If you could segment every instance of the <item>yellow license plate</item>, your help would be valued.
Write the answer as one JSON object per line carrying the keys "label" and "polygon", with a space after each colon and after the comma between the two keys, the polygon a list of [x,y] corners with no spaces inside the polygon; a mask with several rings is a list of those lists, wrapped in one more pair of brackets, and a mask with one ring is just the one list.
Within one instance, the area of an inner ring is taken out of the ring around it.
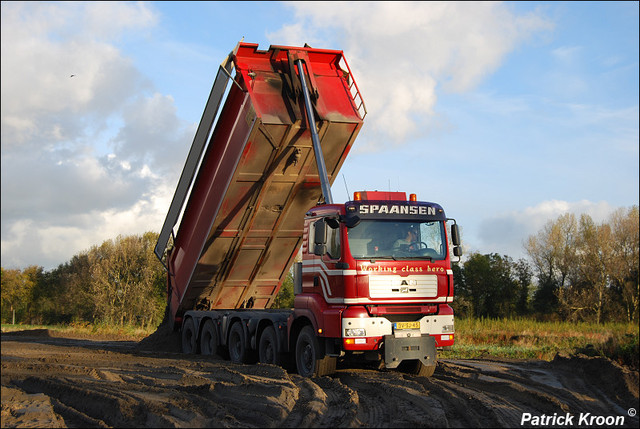
{"label": "yellow license plate", "polygon": [[395,329],[401,330],[408,329],[418,329],[420,328],[420,324],[419,320],[414,322],[396,322],[395,325]]}

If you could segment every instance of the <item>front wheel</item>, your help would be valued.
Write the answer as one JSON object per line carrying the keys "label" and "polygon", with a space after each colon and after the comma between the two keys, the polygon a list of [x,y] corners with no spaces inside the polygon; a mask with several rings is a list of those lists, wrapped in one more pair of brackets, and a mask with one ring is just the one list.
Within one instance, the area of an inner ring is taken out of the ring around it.
{"label": "front wheel", "polygon": [[301,376],[306,377],[322,376],[332,374],[336,368],[336,358],[323,355],[317,338],[312,327],[308,325],[302,329],[298,337],[296,345],[296,364],[298,372]]}

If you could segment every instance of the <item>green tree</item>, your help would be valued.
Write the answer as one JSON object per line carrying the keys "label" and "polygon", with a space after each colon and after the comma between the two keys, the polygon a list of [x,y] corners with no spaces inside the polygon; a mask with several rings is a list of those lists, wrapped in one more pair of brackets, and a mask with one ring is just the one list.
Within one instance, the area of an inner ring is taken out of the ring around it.
{"label": "green tree", "polygon": [[283,281],[281,286],[275,298],[273,303],[272,308],[294,308],[294,298],[295,298],[293,289],[294,283],[293,274],[291,269]]}
{"label": "green tree", "polygon": [[640,287],[639,277],[640,249],[640,218],[638,206],[633,206],[627,209],[619,209],[613,213],[609,221],[612,242],[610,263],[607,271],[612,283],[612,287],[626,320],[630,322],[638,320]]}
{"label": "green tree", "polygon": [[455,298],[451,305],[454,311],[454,314],[458,317],[464,318],[473,316],[473,306],[471,301],[472,293],[468,288],[465,279],[463,265],[462,263],[457,263],[452,265],[452,268],[454,280],[454,294]]}
{"label": "green tree", "polygon": [[155,258],[153,250],[158,234],[149,232],[139,236],[120,236],[113,240],[104,241],[101,246],[94,246],[89,252],[92,279],[91,292],[94,299],[94,317],[106,323],[149,325],[160,323],[166,303],[164,291],[165,274],[162,266]]}
{"label": "green tree", "polygon": [[582,215],[580,221],[578,248],[578,266],[579,280],[570,286],[584,299],[577,305],[582,305],[591,313],[595,315],[595,321],[599,324],[603,319],[603,313],[609,297],[609,277],[607,272],[610,265],[612,256],[611,247],[611,230],[608,224],[597,225],[589,215]]}
{"label": "green tree", "polygon": [[516,310],[518,314],[523,316],[530,313],[530,290],[531,292],[533,273],[531,267],[525,259],[519,259],[513,266],[515,276],[518,287],[518,296],[516,306]]}
{"label": "green tree", "polygon": [[26,268],[21,272],[29,286],[26,309],[27,313],[27,321],[31,324],[43,323],[42,322],[38,312],[37,303],[38,294],[44,279],[44,271],[43,267],[34,265]]}
{"label": "green tree", "polygon": [[2,319],[12,323],[21,322],[25,322],[28,317],[28,311],[31,300],[32,291],[34,284],[30,276],[24,274],[20,269],[13,269],[5,270],[3,267],[0,272],[0,281],[2,313]]}
{"label": "green tree", "polygon": [[638,277],[639,219],[637,205],[627,209],[618,209],[607,221],[597,225],[589,215],[582,215],[578,223],[573,214],[566,214],[549,223],[536,235],[529,237],[526,249],[532,260],[538,284],[534,302],[535,309],[542,313],[557,312],[561,317],[573,320],[592,320],[598,323],[603,323],[608,320],[637,320],[639,287]]}
{"label": "green tree", "polygon": [[528,254],[533,264],[533,268],[538,278],[538,287],[534,296],[534,309],[540,313],[555,313],[558,308],[558,293],[565,285],[575,269],[577,264],[577,243],[578,227],[574,214],[566,214],[553,221],[548,222],[536,235],[530,236],[525,247]]}
{"label": "green tree", "polygon": [[512,259],[507,256],[501,256],[495,253],[482,255],[476,253],[469,256],[463,267],[464,289],[470,299],[474,317],[508,317],[515,314],[518,292],[518,285],[514,275],[514,265]]}

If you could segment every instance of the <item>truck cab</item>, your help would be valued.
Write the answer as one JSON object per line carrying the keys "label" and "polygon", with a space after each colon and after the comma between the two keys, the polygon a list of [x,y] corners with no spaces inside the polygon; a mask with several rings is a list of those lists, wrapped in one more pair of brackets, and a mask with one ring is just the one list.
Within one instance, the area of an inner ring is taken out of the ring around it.
{"label": "truck cab", "polygon": [[[453,309],[449,306],[453,299],[453,272],[451,268],[451,256],[461,256],[458,227],[453,219],[447,219],[441,205],[418,201],[414,193],[407,200],[405,192],[355,192],[353,200],[343,204],[321,205],[308,211],[305,218],[302,245],[302,261],[296,266],[295,306],[291,328],[295,329],[296,321],[304,320],[312,325],[321,350],[329,361],[333,358],[362,359],[384,363],[385,368],[398,368],[421,375],[431,375],[435,367],[436,348],[451,347],[454,341]],[[451,224],[451,248],[447,226],[449,220]]]}

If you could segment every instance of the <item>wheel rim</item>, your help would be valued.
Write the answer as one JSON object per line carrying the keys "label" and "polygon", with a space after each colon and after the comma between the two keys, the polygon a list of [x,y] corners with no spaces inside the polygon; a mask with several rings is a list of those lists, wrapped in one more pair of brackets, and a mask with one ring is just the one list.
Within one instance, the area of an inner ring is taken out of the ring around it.
{"label": "wheel rim", "polygon": [[233,332],[231,335],[231,350],[233,354],[233,358],[237,361],[240,353],[240,345],[239,336],[237,333]]}
{"label": "wheel rim", "polygon": [[210,333],[207,332],[204,334],[202,346],[203,352],[205,354],[211,354],[212,346],[212,337]]}
{"label": "wheel rim", "polygon": [[276,338],[275,333],[272,327],[267,327],[263,332],[260,337],[259,348],[259,354],[260,362],[270,364],[279,364],[278,353],[278,347]]}
{"label": "wheel rim", "polygon": [[267,363],[273,363],[275,354],[273,345],[271,341],[269,341],[266,346],[265,349],[265,359]]}
{"label": "wheel rim", "polygon": [[193,322],[191,319],[188,319],[184,327],[184,331],[182,337],[182,344],[183,352],[189,354],[195,352],[195,340]]}
{"label": "wheel rim", "polygon": [[204,324],[200,337],[200,353],[204,355],[215,355],[217,348],[217,339],[216,328],[211,320],[207,320]]}
{"label": "wheel rim", "polygon": [[309,373],[313,371],[314,358],[314,354],[312,345],[308,341],[304,341],[301,357],[301,364],[305,371]]}
{"label": "wheel rim", "polygon": [[243,363],[244,357],[244,349],[243,338],[242,325],[237,324],[231,327],[231,331],[229,335],[229,351],[231,360],[237,363]]}
{"label": "wheel rim", "polygon": [[187,353],[191,353],[193,348],[192,346],[192,342],[193,336],[191,331],[187,331],[187,332],[185,335],[185,349]]}

